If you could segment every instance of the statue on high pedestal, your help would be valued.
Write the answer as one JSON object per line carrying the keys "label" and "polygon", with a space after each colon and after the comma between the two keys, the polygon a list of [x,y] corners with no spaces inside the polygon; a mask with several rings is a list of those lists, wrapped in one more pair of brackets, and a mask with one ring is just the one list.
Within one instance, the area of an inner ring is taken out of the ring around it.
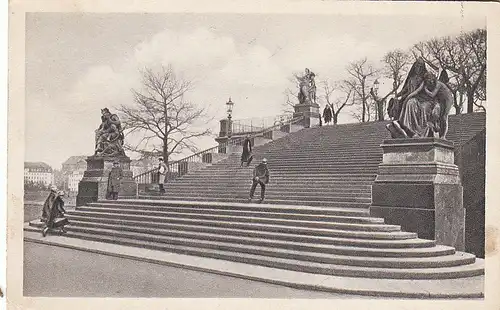
{"label": "statue on high pedestal", "polygon": [[316,103],[316,87],[314,77],[315,79],[315,74],[306,67],[304,76],[296,76],[297,80],[299,84],[299,90],[298,99],[300,104],[311,104]]}
{"label": "statue on high pedestal", "polygon": [[95,132],[95,152],[94,156],[104,156],[108,157],[119,156],[126,156],[123,148],[124,140],[124,136],[119,117],[115,114],[111,113],[108,108],[103,108],[105,109],[101,109],[101,120],[102,122],[98,129]]}
{"label": "statue on high pedestal", "polygon": [[425,62],[422,58],[418,58],[410,69],[402,90],[391,101],[388,109],[389,115],[394,120],[387,127],[393,138],[414,138],[437,137],[445,139],[448,129],[448,115],[453,104],[453,94],[447,85],[447,75],[445,70],[441,72],[439,79],[432,73],[426,70]]}

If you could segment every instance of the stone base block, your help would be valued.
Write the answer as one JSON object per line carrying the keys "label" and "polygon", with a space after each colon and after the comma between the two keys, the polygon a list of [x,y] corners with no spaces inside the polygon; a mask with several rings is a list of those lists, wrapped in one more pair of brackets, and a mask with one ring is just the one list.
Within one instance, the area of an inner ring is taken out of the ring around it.
{"label": "stone base block", "polygon": [[454,163],[453,144],[448,141],[434,138],[424,138],[422,139],[397,139],[385,140],[382,146],[384,152],[383,161],[379,166],[379,171],[376,179],[372,187],[372,205],[370,209],[371,215],[384,217],[388,223],[401,225],[404,230],[418,233],[419,237],[437,240],[437,244],[453,246],[458,250],[465,250],[465,210],[463,206],[463,190],[460,180],[458,168]]}
{"label": "stone base block", "polygon": [[105,199],[107,194],[108,182],[109,173],[115,161],[118,161],[123,171],[123,177],[118,195],[121,196],[137,196],[137,185],[132,176],[133,176],[132,171],[130,171],[130,159],[127,157],[100,157],[92,156],[87,158],[87,169],[84,173],[84,176],[80,182],[78,188],[78,193],[76,201],[77,206],[85,205],[91,202],[95,202],[101,199]]}
{"label": "stone base block", "polygon": [[306,128],[309,128],[319,126],[319,119],[320,115],[319,110],[319,105],[315,104],[298,104],[294,106],[295,113],[294,111],[293,117],[303,116],[304,118],[301,125]]}
{"label": "stone base block", "polygon": [[378,206],[372,205],[370,208],[370,215],[376,217],[382,217],[387,224],[401,225],[402,230],[404,231],[417,233],[419,238],[434,240],[435,238],[435,215],[434,210],[430,209],[411,208],[399,207]]}

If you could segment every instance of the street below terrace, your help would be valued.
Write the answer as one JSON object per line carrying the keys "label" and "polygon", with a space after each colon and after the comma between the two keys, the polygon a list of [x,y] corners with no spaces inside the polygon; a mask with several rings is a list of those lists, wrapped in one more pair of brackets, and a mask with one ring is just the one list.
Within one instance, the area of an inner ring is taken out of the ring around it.
{"label": "street below terrace", "polygon": [[32,297],[36,296],[53,297],[120,297],[195,298],[346,298],[363,298],[357,296],[336,294],[323,292],[300,290],[287,287],[214,274],[189,270],[93,253],[28,242],[24,242],[24,295]]}

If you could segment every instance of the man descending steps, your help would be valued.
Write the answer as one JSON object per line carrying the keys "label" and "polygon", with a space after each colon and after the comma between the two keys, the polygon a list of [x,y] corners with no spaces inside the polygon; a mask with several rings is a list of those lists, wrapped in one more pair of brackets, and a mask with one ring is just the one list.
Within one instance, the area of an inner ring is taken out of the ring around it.
{"label": "man descending steps", "polygon": [[257,185],[258,184],[260,184],[261,188],[261,197],[259,201],[260,204],[264,199],[265,195],[265,188],[269,181],[269,171],[267,167],[267,160],[268,159],[264,158],[261,163],[254,168],[253,175],[253,183],[250,192],[250,196],[248,200],[250,203],[252,199]]}

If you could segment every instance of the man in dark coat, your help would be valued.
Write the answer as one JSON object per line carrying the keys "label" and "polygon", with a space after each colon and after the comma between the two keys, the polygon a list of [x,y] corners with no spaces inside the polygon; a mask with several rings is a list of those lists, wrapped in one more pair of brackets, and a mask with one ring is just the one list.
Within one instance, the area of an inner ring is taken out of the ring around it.
{"label": "man in dark coat", "polygon": [[260,204],[264,199],[266,184],[270,183],[269,182],[269,171],[267,165],[267,159],[264,158],[261,163],[254,168],[253,175],[253,183],[250,192],[250,196],[248,200],[250,202],[252,201],[253,197],[257,184],[260,184],[261,188],[261,197],[259,201]]}
{"label": "man in dark coat", "polygon": [[252,153],[252,148],[251,141],[248,135],[247,135],[243,143],[243,151],[241,157],[241,165],[242,167],[245,162],[247,163],[247,167],[249,166],[253,158]]}
{"label": "man in dark coat", "polygon": [[324,109],[323,112],[323,118],[325,122],[325,124],[329,124],[332,119],[332,111],[329,105],[327,104]]}
{"label": "man in dark coat", "polygon": [[64,208],[64,202],[62,198],[64,196],[64,192],[58,191],[55,187],[51,187],[51,192],[47,198],[45,202],[42,217],[42,221],[44,222],[44,226],[42,230],[42,235],[45,237],[48,231],[55,228],[60,228],[61,232],[65,232],[64,225],[68,224],[68,222],[64,215],[66,212]]}
{"label": "man in dark coat", "polygon": [[122,177],[123,179],[123,172],[120,166],[119,167],[119,162],[115,162],[113,163],[113,167],[111,170],[109,174],[108,183],[108,190],[107,188],[108,193],[107,198],[110,199],[117,200],[118,198],[118,192],[120,191],[121,181]]}

